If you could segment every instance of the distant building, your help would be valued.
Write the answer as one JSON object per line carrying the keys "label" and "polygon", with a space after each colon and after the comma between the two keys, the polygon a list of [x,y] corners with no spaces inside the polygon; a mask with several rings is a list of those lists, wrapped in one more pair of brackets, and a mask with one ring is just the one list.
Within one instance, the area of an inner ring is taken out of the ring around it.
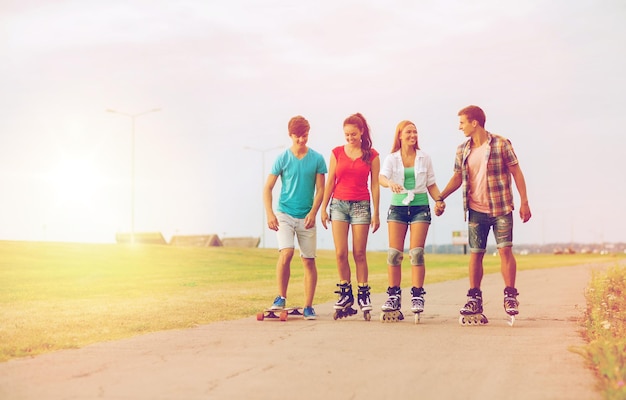
{"label": "distant building", "polygon": [[218,235],[214,234],[210,234],[206,235],[173,235],[170,241],[170,245],[176,246],[197,247],[217,247],[224,246]]}
{"label": "distant building", "polygon": [[167,243],[161,232],[140,232],[135,234],[127,233],[116,233],[116,242],[119,244],[145,244],[166,245]]}
{"label": "distant building", "polygon": [[229,237],[227,238],[223,238],[222,241],[224,247],[242,247],[251,248],[258,247],[260,243],[260,237]]}

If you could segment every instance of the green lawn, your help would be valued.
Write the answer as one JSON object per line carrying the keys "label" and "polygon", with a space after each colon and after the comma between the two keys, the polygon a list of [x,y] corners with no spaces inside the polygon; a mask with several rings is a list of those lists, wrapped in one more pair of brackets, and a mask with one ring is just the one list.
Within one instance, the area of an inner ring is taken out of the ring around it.
{"label": "green lawn", "polygon": [[[0,361],[62,349],[81,347],[91,343],[118,339],[160,330],[191,327],[216,321],[247,317],[268,306],[276,295],[275,268],[277,253],[275,249],[189,248],[151,245],[81,244],[21,242],[0,242]],[[467,277],[467,256],[427,254],[427,283]],[[610,256],[590,255],[532,255],[518,257],[519,270],[589,263],[606,263],[612,260]],[[315,303],[323,303],[333,300],[337,276],[333,251],[320,251],[318,257],[318,284]],[[370,284],[375,292],[384,292],[387,286],[386,252],[373,252],[368,255],[370,267]],[[302,268],[298,259],[294,261],[289,296],[290,305],[301,305],[303,300]],[[499,257],[486,256],[486,273],[499,271]],[[405,274],[409,274],[406,262]]]}

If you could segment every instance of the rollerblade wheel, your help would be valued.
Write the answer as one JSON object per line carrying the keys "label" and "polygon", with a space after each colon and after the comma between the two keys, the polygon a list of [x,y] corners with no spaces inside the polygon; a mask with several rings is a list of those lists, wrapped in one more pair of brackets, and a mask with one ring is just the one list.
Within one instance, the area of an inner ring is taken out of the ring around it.
{"label": "rollerblade wheel", "polygon": [[416,313],[414,317],[415,323],[416,324],[420,323],[421,317],[421,313]]}
{"label": "rollerblade wheel", "polygon": [[507,322],[509,326],[513,327],[513,326],[515,322],[515,316],[510,314],[509,319]]}
{"label": "rollerblade wheel", "polygon": [[336,320],[339,318],[340,318],[338,310],[337,312],[336,310],[333,314],[333,319]]}
{"label": "rollerblade wheel", "polygon": [[371,320],[371,316],[370,311],[364,311],[363,314],[363,316],[366,321],[370,321]]}

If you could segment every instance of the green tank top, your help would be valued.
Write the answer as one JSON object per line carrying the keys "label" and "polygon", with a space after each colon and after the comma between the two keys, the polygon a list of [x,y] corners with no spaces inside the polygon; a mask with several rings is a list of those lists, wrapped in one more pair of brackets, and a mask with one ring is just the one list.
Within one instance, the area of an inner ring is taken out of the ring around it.
{"label": "green tank top", "polygon": [[[414,167],[404,168],[404,188],[408,190],[415,188],[415,178]],[[428,193],[415,193],[412,201],[407,205],[411,206],[429,205],[428,197]],[[398,206],[407,206],[401,202],[407,197],[408,193],[393,193],[391,200],[391,205]]]}

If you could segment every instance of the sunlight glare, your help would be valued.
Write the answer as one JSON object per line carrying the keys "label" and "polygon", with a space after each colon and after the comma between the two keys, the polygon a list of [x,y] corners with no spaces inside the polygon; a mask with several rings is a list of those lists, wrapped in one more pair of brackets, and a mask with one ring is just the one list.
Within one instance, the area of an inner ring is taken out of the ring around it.
{"label": "sunlight glare", "polygon": [[50,174],[48,180],[52,187],[54,199],[60,205],[70,205],[85,210],[92,208],[92,204],[96,201],[98,190],[103,186],[104,180],[95,167],[92,162],[83,159],[65,160],[56,167]]}

